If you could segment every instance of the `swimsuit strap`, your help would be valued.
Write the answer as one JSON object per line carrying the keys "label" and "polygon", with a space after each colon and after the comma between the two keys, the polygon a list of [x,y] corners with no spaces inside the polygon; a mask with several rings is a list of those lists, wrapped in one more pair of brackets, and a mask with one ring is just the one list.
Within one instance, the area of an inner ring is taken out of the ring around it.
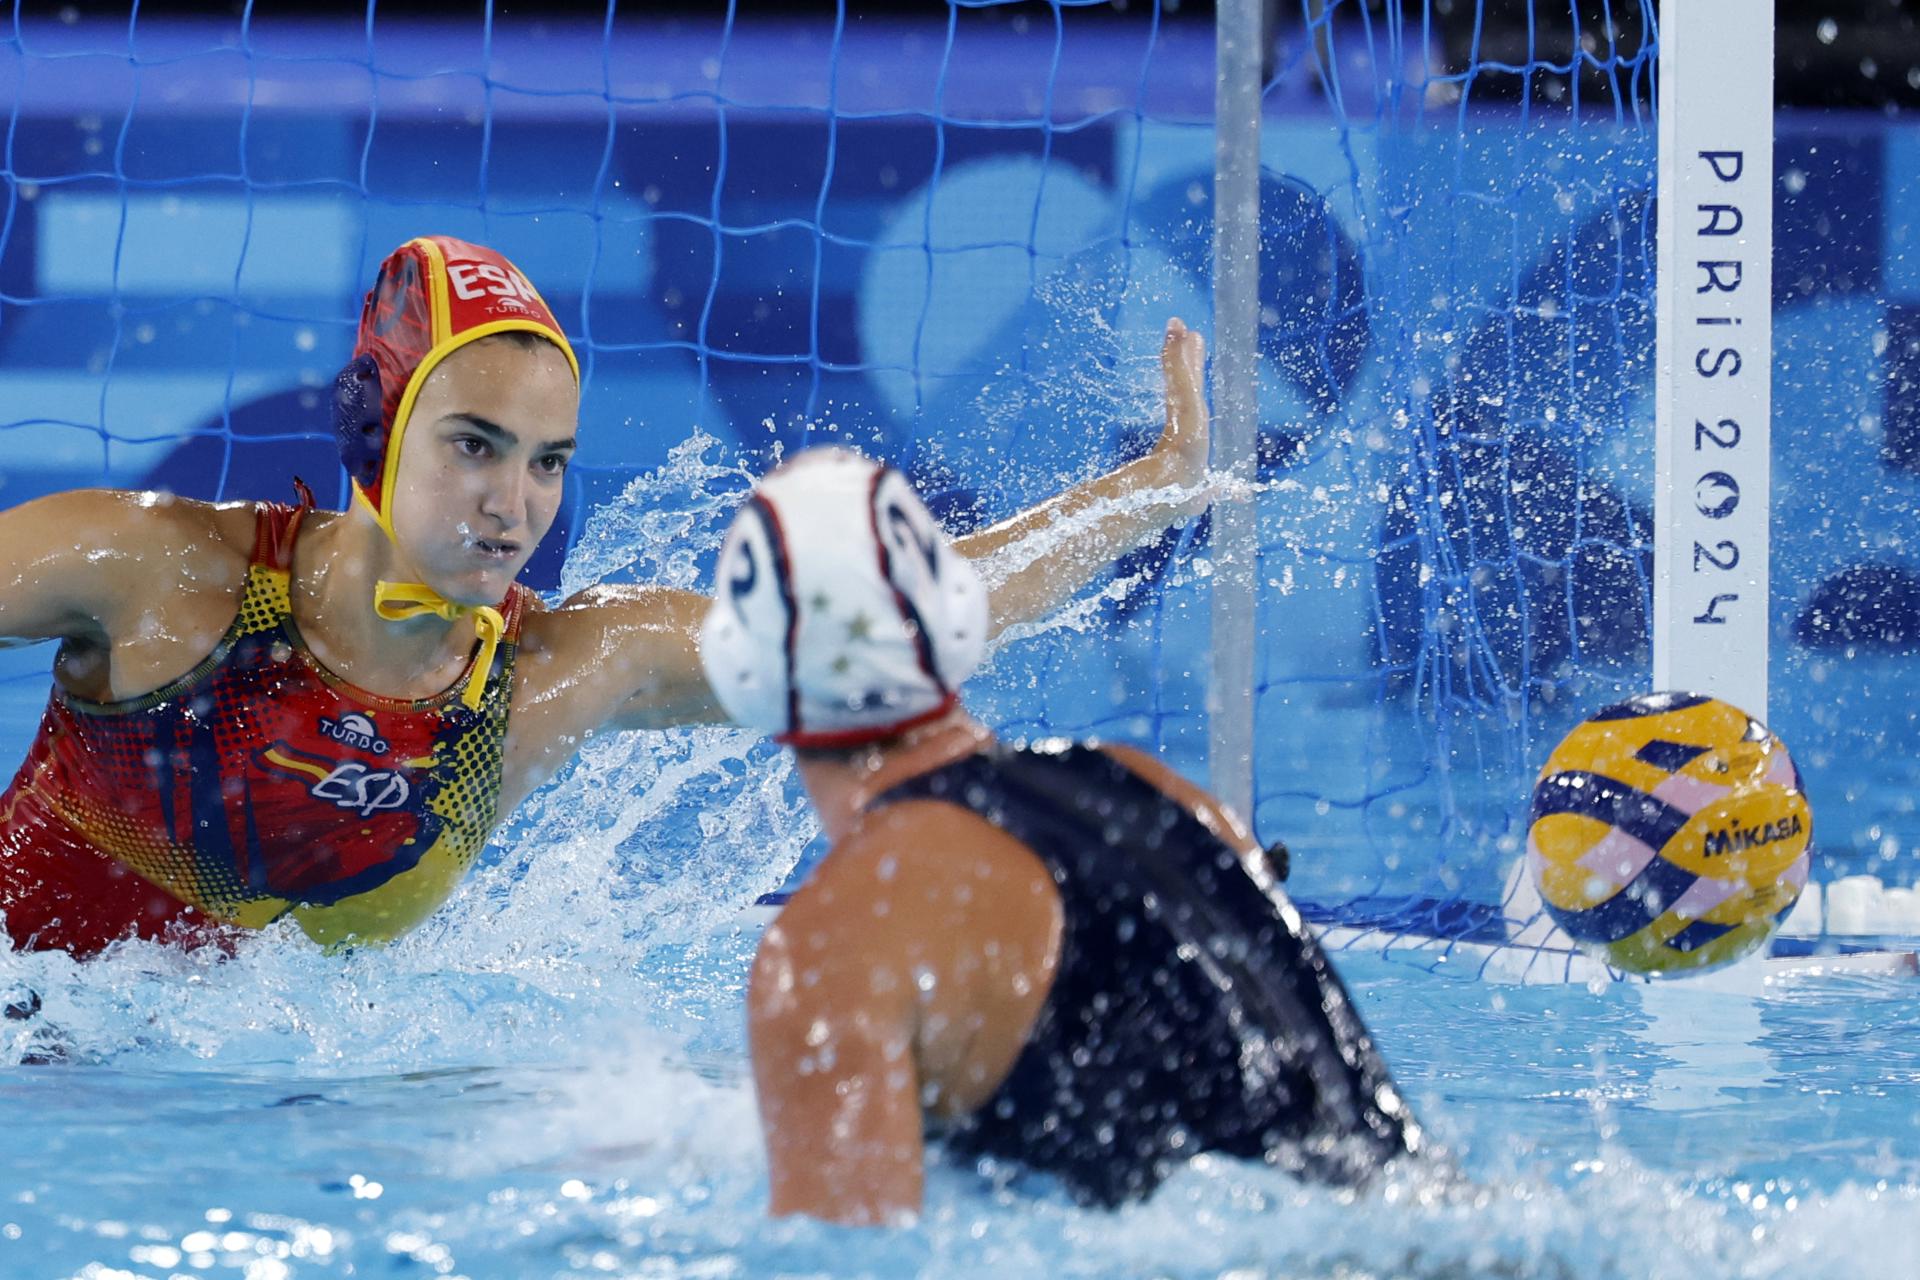
{"label": "swimsuit strap", "polygon": [[315,499],[310,489],[296,477],[294,482],[300,501],[297,506],[271,502],[261,503],[258,508],[256,526],[256,542],[252,558],[252,564],[290,573],[294,546],[303,519],[315,507]]}
{"label": "swimsuit strap", "polygon": [[507,598],[500,607],[504,623],[504,638],[507,643],[517,645],[525,618],[537,596],[532,590],[517,582],[510,586]]}

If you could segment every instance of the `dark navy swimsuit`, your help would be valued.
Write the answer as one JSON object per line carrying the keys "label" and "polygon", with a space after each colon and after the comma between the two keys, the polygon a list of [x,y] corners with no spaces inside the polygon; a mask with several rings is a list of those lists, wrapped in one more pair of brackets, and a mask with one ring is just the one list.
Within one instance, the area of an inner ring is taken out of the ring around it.
{"label": "dark navy swimsuit", "polygon": [[1059,969],[1029,1041],[994,1096],[978,1111],[940,1134],[957,1157],[1005,1159],[1057,1177],[1082,1202],[1111,1206],[1150,1194],[1179,1163],[1205,1150],[1260,1160],[1318,1179],[1351,1184],[1420,1143],[1419,1133],[1345,991],[1311,934],[1277,885],[1263,887],[1237,854],[1182,807],[1117,761],[1093,748],[1065,744],[1019,748],[997,746],[895,787],[879,803],[932,798],[968,809],[1028,846],[1046,864],[1061,894],[1065,925]]}

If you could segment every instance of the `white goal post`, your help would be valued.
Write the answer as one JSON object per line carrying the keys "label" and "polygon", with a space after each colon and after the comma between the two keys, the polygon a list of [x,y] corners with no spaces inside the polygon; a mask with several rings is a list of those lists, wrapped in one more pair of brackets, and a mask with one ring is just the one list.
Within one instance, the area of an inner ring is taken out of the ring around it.
{"label": "white goal post", "polygon": [[1690,0],[1662,5],[1658,38],[1657,371],[1653,681],[1655,688],[1716,695],[1764,721],[1768,699],[1773,97],[1773,7],[1769,0]]}
{"label": "white goal post", "polygon": [[[1219,0],[1216,11],[1215,186],[1213,206],[1212,469],[1242,482],[1256,479],[1258,336],[1260,125],[1265,31],[1262,0]],[[1258,531],[1254,507],[1244,496],[1212,507],[1211,664],[1208,690],[1209,768],[1213,791],[1229,808],[1253,823]]]}

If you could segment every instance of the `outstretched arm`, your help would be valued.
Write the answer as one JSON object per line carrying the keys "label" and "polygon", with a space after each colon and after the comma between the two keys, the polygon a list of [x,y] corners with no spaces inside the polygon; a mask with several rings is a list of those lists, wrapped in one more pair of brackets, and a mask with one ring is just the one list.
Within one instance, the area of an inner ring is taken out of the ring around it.
{"label": "outstretched arm", "polygon": [[1102,568],[1166,529],[1171,522],[1204,508],[1208,498],[1203,486],[1208,461],[1209,423],[1205,392],[1205,349],[1203,339],[1176,318],[1169,321],[1161,357],[1167,421],[1153,451],[954,544],[976,562],[990,588],[992,635],[1014,624],[1040,618],[1066,602]]}
{"label": "outstretched arm", "polygon": [[547,701],[578,703],[578,711],[561,717],[578,732],[602,725],[618,729],[658,729],[682,725],[724,722],[725,714],[710,692],[699,657],[698,634],[710,600],[704,595],[667,586],[602,585],[584,589],[544,619],[555,640],[529,664],[528,672],[548,694],[533,697],[535,708]]}
{"label": "outstretched arm", "polygon": [[[958,550],[978,562],[990,591],[991,633],[1043,616],[1068,600],[1100,570],[1182,517],[1205,507],[1209,428],[1205,393],[1205,350],[1202,338],[1176,319],[1169,321],[1162,356],[1167,421],[1153,451],[956,543]],[[608,586],[589,589],[563,604],[554,619],[570,636],[554,653],[563,658],[569,695],[592,703],[581,729],[603,724],[625,730],[724,721],[724,714],[705,684],[696,638],[708,602],[704,596],[676,589]]]}

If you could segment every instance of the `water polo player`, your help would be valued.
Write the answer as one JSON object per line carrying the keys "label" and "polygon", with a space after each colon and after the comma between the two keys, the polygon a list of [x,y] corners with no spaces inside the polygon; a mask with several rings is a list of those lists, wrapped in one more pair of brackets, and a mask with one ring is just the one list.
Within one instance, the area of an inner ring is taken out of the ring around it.
{"label": "water polo player", "polygon": [[1266,1161],[1308,1176],[1349,1184],[1421,1145],[1419,1132],[1341,984],[1244,828],[1207,795],[1139,751],[1058,741],[1019,747],[999,743],[960,707],[955,691],[982,657],[989,607],[979,580],[898,473],[841,450],[814,450],[765,479],[731,525],[701,643],[708,677],[732,716],[789,744],[833,848],[763,937],[748,991],[751,1052],[771,1175],[772,1208],[850,1224],[890,1222],[921,1207],[925,1134],[967,1158],[992,1157],[1057,1177],[1081,1201],[1110,1206],[1150,1193],[1177,1162],[1206,1150]]}
{"label": "water polo player", "polygon": [[[599,588],[548,611],[514,580],[555,518],[576,433],[579,368],[562,330],[529,281],[497,252],[455,239],[431,236],[406,243],[385,261],[361,315],[355,356],[336,384],[336,425],[355,500],[346,513],[270,504],[216,505],[108,490],[64,493],[0,514],[0,643],[60,640],[49,707],[25,765],[0,802],[0,919],[14,946],[92,953],[121,938],[203,938],[290,917],[324,945],[389,939],[420,923],[451,894],[497,823],[597,729],[662,727],[719,718],[702,677],[695,636],[705,599],[672,589]],[[1174,322],[1167,337],[1168,427],[1156,452],[966,541],[965,554],[988,557],[1049,523],[1115,497],[1201,480],[1207,439],[1197,340]],[[1087,532],[1009,576],[992,601],[995,625],[1038,615],[1182,510],[1170,499],[1088,518]]]}

